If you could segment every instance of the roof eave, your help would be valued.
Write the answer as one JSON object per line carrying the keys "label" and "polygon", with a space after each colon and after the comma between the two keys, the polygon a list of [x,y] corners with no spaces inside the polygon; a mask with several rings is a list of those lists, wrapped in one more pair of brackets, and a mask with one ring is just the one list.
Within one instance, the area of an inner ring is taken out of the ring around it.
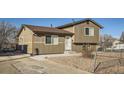
{"label": "roof eave", "polygon": [[65,35],[73,35],[75,33],[59,33],[53,32],[49,32],[41,31],[43,32],[37,31],[33,32],[36,34],[44,34],[42,33],[47,34],[52,34]]}
{"label": "roof eave", "polygon": [[55,28],[59,28],[59,29],[68,27],[73,26],[77,24],[84,23],[82,22],[90,21],[94,23],[94,24],[98,26],[102,29],[105,28],[103,26],[97,23],[93,20],[88,18],[88,19],[77,21],[79,22],[70,23],[60,26],[59,26]]}

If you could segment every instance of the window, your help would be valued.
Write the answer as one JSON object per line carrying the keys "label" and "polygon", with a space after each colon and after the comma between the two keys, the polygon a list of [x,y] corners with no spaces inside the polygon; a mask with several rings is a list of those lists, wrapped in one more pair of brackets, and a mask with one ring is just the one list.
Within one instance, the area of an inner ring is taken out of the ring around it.
{"label": "window", "polygon": [[57,45],[58,45],[58,36],[56,35],[47,35],[46,38],[46,44]]}
{"label": "window", "polygon": [[84,35],[87,36],[94,36],[94,28],[92,27],[87,27],[85,28],[84,29]]}
{"label": "window", "polygon": [[52,35],[52,41],[54,45],[58,45],[58,36],[56,35]]}
{"label": "window", "polygon": [[85,28],[85,35],[89,35],[89,28]]}
{"label": "window", "polygon": [[46,36],[46,44],[51,44],[51,40],[52,42],[51,37],[51,36]]}

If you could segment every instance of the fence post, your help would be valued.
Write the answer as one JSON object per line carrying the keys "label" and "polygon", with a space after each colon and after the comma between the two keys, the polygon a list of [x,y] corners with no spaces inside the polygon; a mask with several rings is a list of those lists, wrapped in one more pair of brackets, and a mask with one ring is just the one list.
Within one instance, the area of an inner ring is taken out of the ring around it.
{"label": "fence post", "polygon": [[121,64],[122,54],[122,48],[120,51],[119,63],[120,64]]}
{"label": "fence post", "polygon": [[117,72],[119,73],[120,69],[121,62],[122,56],[122,49],[120,49],[120,54],[118,66]]}
{"label": "fence post", "polygon": [[93,68],[93,72],[95,72],[96,65],[97,53],[97,49],[96,49],[94,57],[94,61]]}

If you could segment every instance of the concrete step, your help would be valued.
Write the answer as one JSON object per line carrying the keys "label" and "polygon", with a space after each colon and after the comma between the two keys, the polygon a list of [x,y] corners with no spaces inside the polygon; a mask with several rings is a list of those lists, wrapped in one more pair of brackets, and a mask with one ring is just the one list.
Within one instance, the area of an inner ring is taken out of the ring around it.
{"label": "concrete step", "polygon": [[73,51],[65,51],[64,54],[75,54],[77,52]]}

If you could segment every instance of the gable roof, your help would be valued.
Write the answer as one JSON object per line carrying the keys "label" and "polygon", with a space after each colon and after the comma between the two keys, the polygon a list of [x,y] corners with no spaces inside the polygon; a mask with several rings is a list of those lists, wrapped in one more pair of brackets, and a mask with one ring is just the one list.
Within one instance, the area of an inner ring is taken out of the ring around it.
{"label": "gable roof", "polygon": [[93,20],[89,18],[86,19],[82,20],[73,22],[71,23],[65,24],[57,27],[55,28],[59,28],[59,29],[68,27],[76,25],[82,23],[89,21],[93,23],[102,29],[104,27]]}
{"label": "gable roof", "polygon": [[68,31],[56,28],[52,27],[36,26],[32,25],[23,24],[21,29],[18,35],[19,36],[23,27],[27,27],[28,28],[36,34],[46,33],[55,34],[60,34],[69,35],[73,35],[73,33]]}

